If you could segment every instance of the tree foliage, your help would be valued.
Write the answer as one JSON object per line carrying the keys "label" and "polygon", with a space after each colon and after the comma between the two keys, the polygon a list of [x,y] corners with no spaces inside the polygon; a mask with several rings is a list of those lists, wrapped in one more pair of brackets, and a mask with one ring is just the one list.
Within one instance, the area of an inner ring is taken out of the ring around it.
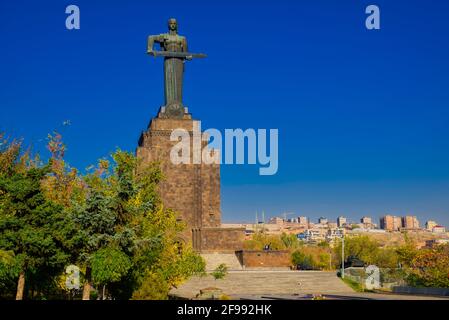
{"label": "tree foliage", "polygon": [[407,269],[409,282],[415,286],[449,288],[449,245],[441,245],[434,248],[429,248],[417,251],[415,256],[412,259],[410,265]]}
{"label": "tree foliage", "polygon": [[91,258],[92,276],[93,283],[99,285],[103,285],[112,283],[120,281],[122,277],[126,275],[131,267],[131,262],[128,256],[119,249],[110,248],[106,247],[108,248],[103,248],[95,252]]}
{"label": "tree foliage", "polygon": [[298,249],[292,253],[292,264],[302,269],[324,270],[328,270],[332,269],[332,260],[331,253],[328,248],[325,248],[321,246],[303,246],[299,249]]}
{"label": "tree foliage", "polygon": [[[68,260],[69,256],[64,247],[63,227],[66,220],[61,206],[46,198],[41,186],[41,181],[50,171],[49,166],[38,167],[33,163],[28,162],[29,157],[28,153],[21,153],[21,143],[12,142],[3,147],[0,153],[0,250],[9,252],[11,258],[6,264],[10,271],[6,274],[2,272],[3,276],[8,276],[14,278],[21,274],[30,282],[25,282],[33,290],[42,290],[49,286],[38,279],[55,276]],[[6,262],[2,262],[4,269]]]}
{"label": "tree foliage", "polygon": [[60,135],[56,133],[49,136],[48,148],[51,156],[46,164],[42,165],[23,151],[20,141],[9,141],[0,134],[0,229],[0,292],[11,294],[20,274],[25,274],[26,282],[25,293],[31,291],[49,295],[48,288],[61,287],[61,276],[68,264],[77,264],[84,273],[84,285],[105,286],[109,295],[118,298],[157,299],[166,298],[170,289],[192,275],[204,272],[204,261],[179,237],[185,226],[177,220],[177,213],[164,207],[158,196],[157,187],[163,176],[157,162],[144,167],[132,153],[117,150],[112,156],[112,161],[101,159],[97,166],[84,175],[67,165],[64,159],[66,148]]}
{"label": "tree foliage", "polygon": [[258,232],[253,235],[252,239],[244,241],[244,248],[247,250],[263,250],[266,245],[269,245],[271,250],[282,250],[293,249],[298,248],[301,244],[293,233],[289,235],[284,233],[280,235],[270,235],[263,232]]}

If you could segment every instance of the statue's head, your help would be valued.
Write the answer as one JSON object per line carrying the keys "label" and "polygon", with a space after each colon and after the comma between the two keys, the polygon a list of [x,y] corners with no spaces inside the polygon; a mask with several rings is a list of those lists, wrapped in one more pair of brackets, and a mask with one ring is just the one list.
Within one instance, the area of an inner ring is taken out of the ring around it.
{"label": "statue's head", "polygon": [[177,22],[176,19],[172,18],[171,17],[168,21],[168,27],[169,31],[174,31],[176,32],[178,28]]}

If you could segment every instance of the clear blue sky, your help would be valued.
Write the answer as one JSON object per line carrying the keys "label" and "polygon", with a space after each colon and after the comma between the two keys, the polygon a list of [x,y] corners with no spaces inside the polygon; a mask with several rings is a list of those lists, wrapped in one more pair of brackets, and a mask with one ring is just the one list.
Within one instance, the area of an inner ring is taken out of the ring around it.
{"label": "clear blue sky", "polygon": [[[162,62],[145,55],[147,35],[165,32],[167,17],[178,18],[180,33],[187,36],[191,50],[208,53],[208,59],[189,62],[186,68],[185,101],[194,117],[203,121],[203,128],[279,128],[279,173],[274,176],[259,176],[257,166],[222,166],[222,208],[225,221],[253,221],[256,210],[272,216],[288,210],[315,218],[323,215],[334,220],[340,213],[354,220],[363,215],[379,216],[385,213],[417,215],[423,223],[429,217],[449,226],[449,1],[332,1],[320,0],[298,1],[174,1],[24,1],[1,0],[0,5],[0,129],[16,137],[22,137],[37,150],[43,150],[46,134],[56,129],[62,132],[68,145],[67,159],[74,167],[85,168],[118,147],[134,151],[140,133],[163,102]],[[381,8],[381,31],[369,31],[364,27],[365,6],[376,3]],[[76,3],[81,9],[81,31],[65,30],[65,6]],[[64,120],[70,120],[73,125],[62,127]]]}

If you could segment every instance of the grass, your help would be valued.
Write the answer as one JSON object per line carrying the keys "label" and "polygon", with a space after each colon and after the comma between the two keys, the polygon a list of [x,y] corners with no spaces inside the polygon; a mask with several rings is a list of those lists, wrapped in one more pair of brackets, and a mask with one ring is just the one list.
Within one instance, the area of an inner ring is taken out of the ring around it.
{"label": "grass", "polygon": [[340,279],[355,291],[358,292],[365,292],[364,288],[362,286],[360,283],[355,281],[351,279],[346,277],[347,278],[342,279],[341,277]]}

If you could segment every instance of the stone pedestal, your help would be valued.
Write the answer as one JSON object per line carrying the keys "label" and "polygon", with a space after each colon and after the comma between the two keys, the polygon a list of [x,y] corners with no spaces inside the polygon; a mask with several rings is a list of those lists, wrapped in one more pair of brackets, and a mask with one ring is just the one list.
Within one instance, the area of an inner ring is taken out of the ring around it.
{"label": "stone pedestal", "polygon": [[[139,145],[137,149],[137,157],[147,163],[156,161],[160,163],[165,179],[158,188],[164,205],[174,210],[180,214],[180,218],[188,225],[184,235],[184,240],[192,242],[194,248],[199,251],[211,248],[219,252],[221,246],[226,250],[241,250],[244,236],[244,229],[229,231],[221,228],[220,195],[220,166],[216,164],[193,164],[193,138],[191,139],[191,159],[190,164],[173,164],[170,159],[171,149],[179,142],[170,140],[170,135],[174,129],[186,129],[192,137],[194,131],[198,126],[198,121],[192,119],[191,114],[185,113],[183,119],[174,119],[166,116],[162,108],[157,117],[152,119],[147,131],[143,132],[139,140]],[[206,146],[208,142],[201,142],[202,147]]]}

